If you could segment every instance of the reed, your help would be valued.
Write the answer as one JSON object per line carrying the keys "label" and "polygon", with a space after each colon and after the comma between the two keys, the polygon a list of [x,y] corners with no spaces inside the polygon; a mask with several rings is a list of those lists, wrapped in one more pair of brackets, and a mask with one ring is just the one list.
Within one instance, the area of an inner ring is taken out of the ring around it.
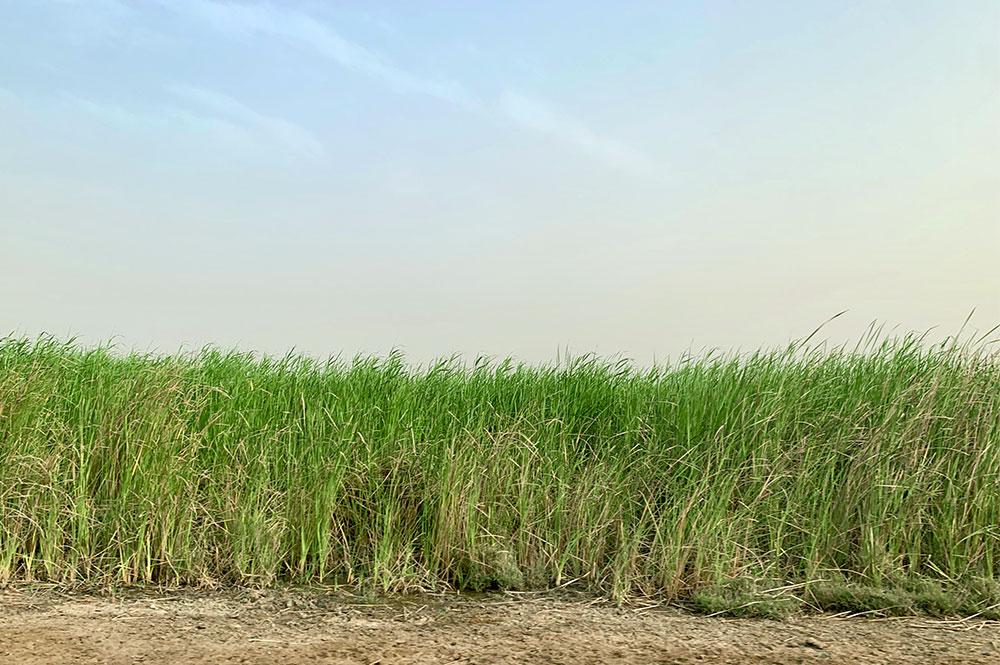
{"label": "reed", "polygon": [[780,584],[832,583],[890,590],[918,582],[979,586],[997,579],[1000,549],[1000,361],[987,345],[947,343],[931,347],[915,336],[886,339],[871,335],[855,348],[794,345],[778,351],[692,357],[649,369],[587,357],[545,367],[480,360],[469,366],[453,360],[415,369],[400,356],[321,361],[294,355],[278,359],[213,349],[178,356],[122,355],[54,340],[9,338],[0,342],[0,582],[41,580],[62,584],[341,584],[387,591],[502,588],[525,589],[574,584],[620,598],[640,593],[678,599],[737,580],[778,580]]}

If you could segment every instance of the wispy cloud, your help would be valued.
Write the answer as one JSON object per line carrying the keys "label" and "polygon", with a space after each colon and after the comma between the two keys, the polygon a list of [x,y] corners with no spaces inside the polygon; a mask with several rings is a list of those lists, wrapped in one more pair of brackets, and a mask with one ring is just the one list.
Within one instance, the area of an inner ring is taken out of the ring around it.
{"label": "wispy cloud", "polygon": [[96,98],[65,91],[51,95],[18,95],[0,88],[0,109],[7,107],[20,114],[65,128],[73,127],[80,122],[99,123],[120,136],[129,136],[143,140],[194,140],[201,144],[208,142],[247,153],[283,153],[299,158],[318,158],[324,154],[323,144],[305,129],[284,119],[265,115],[232,98],[217,92],[189,86],[172,86],[167,90],[177,101],[160,104],[125,103]]}
{"label": "wispy cloud", "polygon": [[51,15],[53,19],[45,31],[50,43],[64,42],[79,45],[98,43],[106,44],[111,43],[126,47],[159,45],[166,46],[170,43],[154,28],[141,24],[142,4],[126,0],[50,0],[46,3],[40,0],[31,4],[45,4],[54,5]]}
{"label": "wispy cloud", "polygon": [[319,157],[325,153],[322,143],[312,134],[301,126],[283,118],[266,115],[229,96],[215,91],[187,85],[168,85],[168,91],[177,97],[204,110],[235,122],[254,134],[265,138],[270,142],[309,157]]}
{"label": "wispy cloud", "polygon": [[499,106],[506,116],[523,127],[536,131],[577,149],[617,169],[646,178],[661,179],[667,174],[664,166],[637,150],[619,141],[596,132],[578,119],[555,110],[543,102],[509,90],[500,97]]}
{"label": "wispy cloud", "polygon": [[317,54],[346,69],[372,77],[396,92],[428,96],[494,118],[505,118],[521,127],[546,136],[590,156],[612,168],[643,178],[663,179],[668,169],[640,151],[602,133],[576,118],[555,110],[548,103],[513,92],[507,92],[495,100],[486,100],[474,94],[458,82],[416,74],[392,63],[382,55],[343,37],[327,24],[304,12],[273,4],[241,4],[211,0],[186,0],[167,4],[176,10],[185,10],[219,32],[244,37],[268,36]]}
{"label": "wispy cloud", "polygon": [[194,136],[200,141],[208,140],[242,150],[262,148],[259,138],[245,127],[229,119],[199,112],[173,105],[144,106],[129,106],[118,103],[90,98],[70,93],[63,93],[55,100],[53,109],[75,119],[86,118],[99,122],[117,131],[137,136],[149,136],[156,137],[166,135],[175,137]]}
{"label": "wispy cloud", "polygon": [[195,0],[181,4],[170,4],[175,7],[187,7],[194,14],[221,32],[246,36],[267,35],[278,38],[298,47],[309,49],[347,69],[353,70],[376,78],[397,92],[422,94],[465,107],[478,107],[481,103],[456,82],[416,75],[391,64],[379,54],[344,38],[326,24],[300,11],[267,4],[239,4]]}

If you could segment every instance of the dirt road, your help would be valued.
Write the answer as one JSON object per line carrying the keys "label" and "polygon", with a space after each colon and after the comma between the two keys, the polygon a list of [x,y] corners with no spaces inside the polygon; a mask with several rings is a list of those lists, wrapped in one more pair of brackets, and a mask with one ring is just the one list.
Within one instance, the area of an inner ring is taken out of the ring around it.
{"label": "dirt road", "polygon": [[388,603],[363,601],[351,596],[310,592],[184,592],[116,598],[58,594],[51,590],[0,590],[0,663],[14,665],[214,663],[281,664],[504,663],[650,663],[673,664],[717,663],[733,665],[810,663],[864,665],[891,664],[1000,664],[1000,625],[969,620],[944,622],[921,619],[878,619],[807,617],[781,622],[697,617],[670,609],[618,608],[573,596],[529,595],[482,598],[419,596]]}

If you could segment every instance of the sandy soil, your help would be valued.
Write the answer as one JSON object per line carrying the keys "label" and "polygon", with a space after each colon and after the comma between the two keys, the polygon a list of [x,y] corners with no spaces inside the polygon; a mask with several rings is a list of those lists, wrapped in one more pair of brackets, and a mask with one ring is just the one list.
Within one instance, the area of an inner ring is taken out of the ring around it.
{"label": "sandy soil", "polygon": [[51,590],[0,590],[0,663],[26,665],[158,663],[282,664],[323,663],[379,664],[402,663],[633,663],[689,664],[810,663],[864,665],[887,664],[1000,664],[1000,625],[970,620],[943,621],[830,617],[804,617],[782,622],[697,617],[666,608],[618,608],[576,596],[524,595],[487,598],[420,596],[384,603],[366,602],[351,596],[298,591],[242,592],[191,592],[133,595],[119,598],[58,594]]}

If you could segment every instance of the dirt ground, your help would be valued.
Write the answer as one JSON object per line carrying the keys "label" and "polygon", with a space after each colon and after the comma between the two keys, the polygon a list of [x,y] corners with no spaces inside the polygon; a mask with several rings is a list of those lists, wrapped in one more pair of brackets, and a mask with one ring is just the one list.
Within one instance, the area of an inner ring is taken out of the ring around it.
{"label": "dirt ground", "polygon": [[1000,624],[967,620],[885,619],[814,616],[779,622],[698,617],[665,607],[616,607],[577,596],[520,594],[491,597],[421,596],[376,603],[344,594],[295,591],[186,592],[121,596],[66,595],[43,589],[0,590],[0,663],[6,665],[232,663],[297,665],[307,663],[386,665],[393,663],[628,663],[692,664],[809,663],[865,665],[888,664],[1000,664]]}

